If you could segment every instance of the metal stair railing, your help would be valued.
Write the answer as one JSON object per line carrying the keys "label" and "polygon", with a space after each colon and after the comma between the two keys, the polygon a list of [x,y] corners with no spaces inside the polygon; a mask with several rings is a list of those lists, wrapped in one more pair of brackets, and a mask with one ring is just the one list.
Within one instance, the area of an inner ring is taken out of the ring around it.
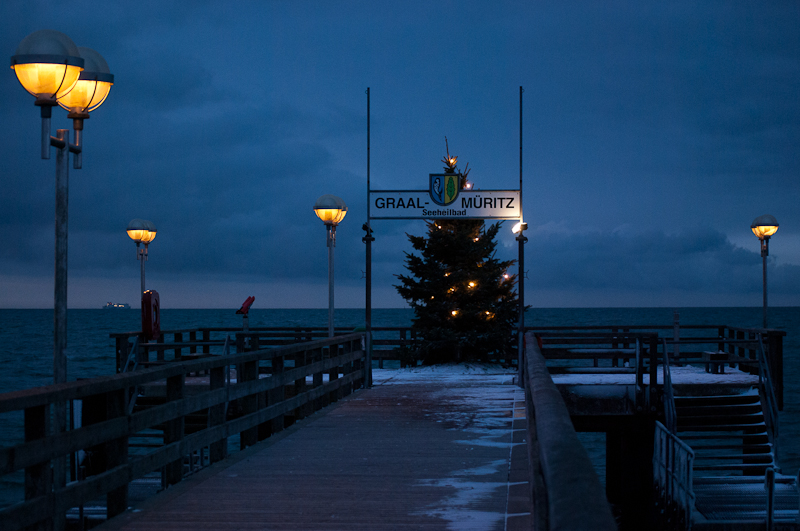
{"label": "metal stair railing", "polygon": [[666,428],[674,435],[677,431],[677,417],[673,386],[672,385],[669,361],[669,356],[666,339],[662,339],[663,351],[663,364],[662,366],[664,398],[664,411]]}
{"label": "metal stair railing", "polygon": [[646,405],[644,380],[643,371],[642,351],[641,340],[636,337],[635,346],[635,394],[635,406],[638,411],[643,411]]}
{"label": "metal stair railing", "polygon": [[676,436],[662,422],[656,421],[654,446],[653,465],[654,482],[657,493],[657,501],[665,528],[691,530],[692,524],[692,515],[695,505],[695,495],[693,489],[693,464],[695,456],[694,452],[689,446]]}
{"label": "metal stair railing", "polygon": [[757,338],[758,346],[757,355],[759,367],[759,384],[760,390],[765,402],[765,423],[767,427],[771,442],[773,443],[773,452],[777,457],[778,425],[778,403],[772,383],[769,364],[767,363],[762,334],[758,333]]}

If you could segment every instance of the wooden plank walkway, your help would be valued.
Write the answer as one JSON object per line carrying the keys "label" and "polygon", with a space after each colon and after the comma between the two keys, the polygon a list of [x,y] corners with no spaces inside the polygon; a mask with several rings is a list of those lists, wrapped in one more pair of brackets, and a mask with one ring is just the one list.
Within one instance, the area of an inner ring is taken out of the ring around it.
{"label": "wooden plank walkway", "polygon": [[530,529],[530,504],[525,426],[524,392],[514,384],[512,374],[465,374],[443,368],[422,368],[402,371],[375,371],[375,384],[303,420],[282,433],[214,465],[95,529],[103,530],[304,529],[346,530],[411,529],[505,530]]}

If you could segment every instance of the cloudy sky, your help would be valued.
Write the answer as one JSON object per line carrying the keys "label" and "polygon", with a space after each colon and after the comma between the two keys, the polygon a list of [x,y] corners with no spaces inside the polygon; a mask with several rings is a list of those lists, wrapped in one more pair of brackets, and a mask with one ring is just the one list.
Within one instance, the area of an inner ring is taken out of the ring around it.
{"label": "cloudy sky", "polygon": [[[722,1],[325,1],[181,2],[138,0],[134,2],[7,0],[0,4],[0,48],[10,57],[23,37],[39,29],[56,29],[104,55],[117,81],[108,99],[86,123],[83,169],[70,171],[69,306],[96,309],[108,301],[138,303],[139,263],[124,230],[131,218],[151,219],[159,230],[147,263],[147,287],[159,291],[164,308],[237,308],[248,295],[256,296],[254,308],[327,307],[327,268],[324,227],[311,210],[317,197],[328,192],[342,197],[348,206],[336,247],[336,306],[364,307],[365,250],[361,238],[367,203],[367,86],[371,89],[371,176],[373,189],[427,189],[427,174],[440,172],[446,137],[461,166],[469,161],[471,181],[483,189],[517,188],[519,180],[519,86],[523,86],[524,215],[528,225],[526,302],[536,307],[761,305],[761,257],[749,224],[760,214],[773,214],[781,225],[769,248],[770,304],[800,306],[800,18],[797,1],[742,2]],[[9,69],[0,83],[0,142],[3,164],[0,173],[0,308],[47,308],[53,305],[54,190],[55,160],[39,159],[39,111]],[[404,307],[392,286],[402,269],[407,233],[422,234],[425,223],[375,220],[373,306]],[[517,249],[506,221],[498,248],[500,258],[515,258]],[[71,127],[63,109],[54,110],[53,129]]]}

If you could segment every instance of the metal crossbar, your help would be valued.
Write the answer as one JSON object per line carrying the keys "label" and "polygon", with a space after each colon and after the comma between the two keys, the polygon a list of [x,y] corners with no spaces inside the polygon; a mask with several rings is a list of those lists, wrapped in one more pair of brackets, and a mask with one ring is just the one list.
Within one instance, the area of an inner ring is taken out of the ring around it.
{"label": "metal crossbar", "polygon": [[692,514],[695,504],[695,495],[693,489],[692,479],[693,473],[694,451],[676,436],[660,422],[656,420],[653,463],[653,473],[661,517],[671,524],[671,528],[689,530],[692,526]]}

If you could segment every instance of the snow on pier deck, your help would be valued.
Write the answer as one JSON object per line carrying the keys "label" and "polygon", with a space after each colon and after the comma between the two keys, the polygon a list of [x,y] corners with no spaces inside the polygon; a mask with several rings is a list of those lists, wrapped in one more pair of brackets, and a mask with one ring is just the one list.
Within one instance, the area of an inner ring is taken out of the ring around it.
{"label": "snow on pier deck", "polygon": [[261,443],[204,470],[98,527],[103,530],[240,529],[481,529],[530,529],[530,490],[528,480],[524,391],[517,386],[508,370],[460,366],[447,368],[440,366],[391,371],[374,371],[374,388],[360,391]]}

